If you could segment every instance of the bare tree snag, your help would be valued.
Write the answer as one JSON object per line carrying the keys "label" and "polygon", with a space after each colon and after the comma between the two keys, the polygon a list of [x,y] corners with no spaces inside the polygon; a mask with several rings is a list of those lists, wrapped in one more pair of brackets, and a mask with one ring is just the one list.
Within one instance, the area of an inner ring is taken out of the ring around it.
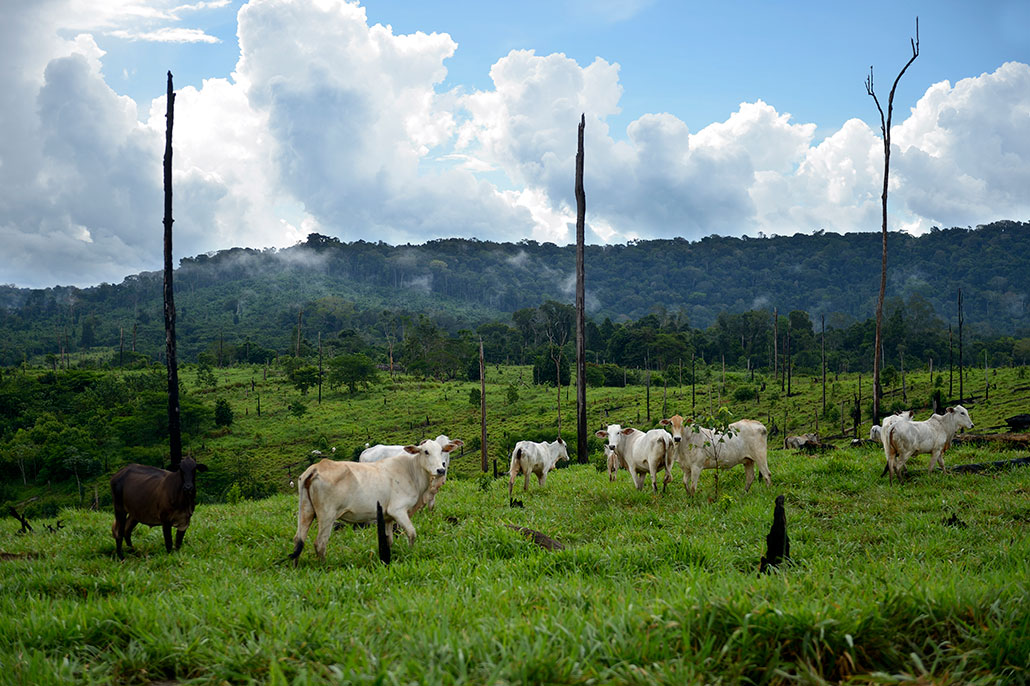
{"label": "bare tree snag", "polygon": [[485,362],[483,344],[482,339],[480,339],[479,352],[479,364],[481,388],[480,399],[481,423],[481,467],[484,474],[487,470],[487,439],[486,416],[485,372]]}
{"label": "bare tree snag", "polygon": [[893,102],[898,84],[903,75],[918,56],[919,52],[918,17],[916,17],[916,37],[911,42],[912,56],[898,74],[889,93],[886,118],[875,92],[873,81],[873,70],[872,65],[865,84],[867,92],[873,99],[880,116],[884,150],[884,167],[882,193],[882,224],[881,228],[882,240],[881,275],[879,293],[877,302],[874,353],[874,362],[873,421],[877,424],[880,420],[880,402],[882,395],[880,376],[881,359],[883,307],[886,283],[887,255],[887,211],[891,134]]}
{"label": "bare tree snag", "polygon": [[182,453],[179,390],[177,367],[175,322],[176,317],[174,301],[172,247],[172,228],[173,224],[172,209],[172,136],[174,117],[174,98],[172,75],[169,70],[167,77],[166,141],[163,164],[164,184],[164,312],[166,339],[168,398],[168,424],[171,468],[176,469],[181,461]]}
{"label": "bare tree snag", "polygon": [[584,465],[588,462],[587,439],[587,423],[585,357],[585,217],[585,193],[583,183],[585,113],[578,127],[578,143],[576,159],[575,193],[577,204],[576,298],[576,362],[577,384],[577,462]]}

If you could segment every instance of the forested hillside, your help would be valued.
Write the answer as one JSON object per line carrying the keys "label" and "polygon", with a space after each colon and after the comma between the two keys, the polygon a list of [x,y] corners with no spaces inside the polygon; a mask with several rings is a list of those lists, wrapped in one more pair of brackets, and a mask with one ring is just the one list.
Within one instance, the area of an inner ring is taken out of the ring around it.
{"label": "forested hillside", "polygon": [[[510,314],[548,301],[572,302],[575,247],[525,241],[512,244],[452,238],[403,247],[363,241],[347,243],[313,233],[306,242],[285,250],[234,249],[182,259],[176,274],[179,348],[190,359],[206,349],[244,348],[246,360],[294,349],[299,324],[303,339],[312,345],[319,335],[335,337],[350,331],[385,347],[425,316],[450,335],[492,321],[511,322]],[[838,234],[820,232],[814,235],[640,241],[625,245],[586,247],[587,299],[590,317],[596,322],[637,320],[651,313],[675,315],[681,325],[708,328],[724,313],[806,311],[814,323],[824,314],[829,328],[840,330],[869,318],[874,312],[880,265],[880,237],[878,233]],[[890,234],[888,296],[897,304],[914,304],[921,316],[944,326],[956,320],[958,288],[963,290],[966,329],[982,336],[1025,335],[1030,328],[1030,223],[1007,221],[971,229],[934,230],[920,237]],[[120,284],[87,288],[61,287],[33,290],[0,285],[0,364],[13,364],[31,357],[99,346],[117,347],[155,357],[164,345],[160,272],[131,275]]]}

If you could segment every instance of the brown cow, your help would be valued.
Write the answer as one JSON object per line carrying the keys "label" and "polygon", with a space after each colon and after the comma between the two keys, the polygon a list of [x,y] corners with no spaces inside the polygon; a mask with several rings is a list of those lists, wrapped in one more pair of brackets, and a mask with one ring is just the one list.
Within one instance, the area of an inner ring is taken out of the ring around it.
{"label": "brown cow", "polygon": [[118,558],[124,559],[122,548],[123,538],[127,547],[132,548],[131,534],[135,526],[140,523],[152,526],[162,525],[166,548],[169,553],[173,548],[171,529],[174,525],[178,529],[174,546],[176,550],[180,548],[194,510],[196,497],[195,474],[207,470],[207,466],[196,462],[192,457],[184,457],[177,468],[171,471],[151,466],[132,464],[123,467],[110,479],[115,516],[112,532],[115,539]]}

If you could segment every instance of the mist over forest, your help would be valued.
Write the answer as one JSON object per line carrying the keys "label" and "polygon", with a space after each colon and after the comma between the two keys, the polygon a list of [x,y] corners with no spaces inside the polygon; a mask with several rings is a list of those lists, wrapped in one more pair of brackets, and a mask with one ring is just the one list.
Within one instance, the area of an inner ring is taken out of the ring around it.
{"label": "mist over forest", "polygon": [[[400,340],[422,317],[450,336],[492,323],[513,324],[513,313],[548,302],[573,303],[575,247],[535,242],[501,243],[471,239],[439,239],[419,245],[349,242],[313,233],[303,242],[284,250],[237,248],[182,259],[175,275],[179,349],[189,359],[217,344],[284,352],[295,348],[299,320],[303,342],[357,337],[366,346],[384,349],[390,338]],[[842,234],[820,232],[790,236],[653,240],[586,247],[586,294],[589,319],[599,326],[606,320],[620,326],[651,316],[676,330],[707,329],[726,317],[751,312],[805,312],[818,330],[824,316],[827,329],[841,332],[869,321],[874,315],[880,269],[881,236],[878,232]],[[966,332],[983,337],[1026,337],[1030,331],[1030,223],[1005,221],[977,227],[937,229],[918,237],[900,233],[889,234],[887,315],[899,313],[910,332],[933,331],[946,337],[948,325],[957,323],[957,291],[962,288]],[[128,275],[121,284],[24,290],[13,285],[0,286],[0,364],[14,364],[35,356],[100,346],[128,348],[131,334],[137,351],[156,358],[164,344],[161,271]]]}

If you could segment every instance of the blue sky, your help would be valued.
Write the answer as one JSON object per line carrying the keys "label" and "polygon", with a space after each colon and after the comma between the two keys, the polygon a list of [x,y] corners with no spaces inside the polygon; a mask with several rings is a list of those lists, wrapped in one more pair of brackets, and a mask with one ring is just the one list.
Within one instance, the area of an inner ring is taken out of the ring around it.
{"label": "blue sky", "polygon": [[0,282],[28,286],[113,282],[161,263],[152,205],[159,207],[164,72],[173,71],[177,92],[176,169],[178,256],[233,247],[285,247],[316,230],[339,238],[415,242],[451,235],[497,240],[570,240],[571,168],[578,113],[588,117],[587,174],[589,241],[620,242],[636,238],[878,230],[879,119],[863,83],[871,64],[882,103],[909,53],[917,14],[920,20],[920,55],[901,83],[895,103],[896,166],[892,172],[891,228],[918,233],[934,225],[971,225],[1001,219],[1030,220],[1030,33],[1030,2],[760,2],[564,1],[515,3],[310,0],[15,0],[0,9],[0,49],[12,69],[0,79],[0,122],[11,135],[0,143],[0,239],[13,248],[0,257]]}

